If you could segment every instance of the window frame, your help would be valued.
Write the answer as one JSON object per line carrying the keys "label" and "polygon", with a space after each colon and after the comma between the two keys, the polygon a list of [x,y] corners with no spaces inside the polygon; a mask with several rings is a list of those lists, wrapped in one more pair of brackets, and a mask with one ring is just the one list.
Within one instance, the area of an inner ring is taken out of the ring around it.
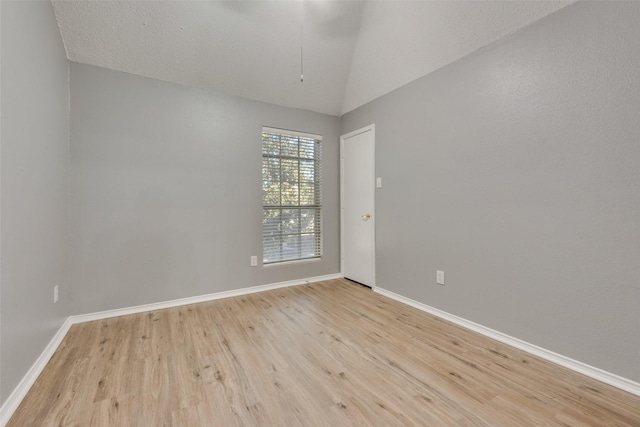
{"label": "window frame", "polygon": [[[262,169],[262,194],[263,218],[262,265],[270,266],[321,260],[323,255],[322,214],[322,135],[263,126],[261,135]],[[278,185],[276,192],[279,198],[277,204],[268,203],[268,198],[273,198],[273,193],[268,194],[267,186]],[[285,184],[288,192],[295,188],[293,195],[297,194],[297,203],[291,203],[291,193],[287,204],[283,200]],[[308,171],[312,163],[313,181],[303,180],[305,165]],[[287,244],[297,235],[297,242],[290,246],[288,250],[297,250],[297,254],[287,253]],[[303,203],[304,187],[307,187],[307,196],[311,194],[314,200]],[[297,232],[287,231],[286,218],[292,218],[287,222],[297,228]],[[313,237],[313,242],[309,244],[302,241],[306,237]],[[274,136],[277,138],[277,152],[273,151]],[[306,221],[312,230],[304,230],[302,224]],[[275,170],[277,180],[267,178],[267,174],[272,176]],[[285,174],[293,174],[294,179],[285,179]],[[274,248],[279,251],[279,256],[272,256]],[[295,156],[291,150],[293,141],[295,141]],[[313,150],[309,151],[309,143],[313,143]],[[284,162],[289,163],[289,168],[283,167]],[[304,254],[305,249],[314,253]],[[313,157],[308,157],[311,151]]]}

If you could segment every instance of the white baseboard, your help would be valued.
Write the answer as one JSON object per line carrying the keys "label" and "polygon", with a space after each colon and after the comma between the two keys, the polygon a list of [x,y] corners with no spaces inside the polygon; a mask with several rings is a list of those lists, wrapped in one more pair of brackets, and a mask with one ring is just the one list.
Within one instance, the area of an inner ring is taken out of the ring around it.
{"label": "white baseboard", "polygon": [[380,294],[418,309],[503,343],[527,352],[544,359],[577,372],[635,395],[640,396],[640,383],[631,380],[603,370],[578,361],[532,344],[478,324],[397,294],[379,287],[375,287],[374,291]]}
{"label": "white baseboard", "polygon": [[5,401],[0,410],[0,426],[5,426],[28,392],[55,352],[70,328],[72,323],[68,317],[58,330],[35,362],[13,391]]}
{"label": "white baseboard", "polygon": [[70,316],[72,324],[81,323],[89,321],[100,320],[108,318],[151,311],[204,302],[220,299],[250,294],[280,288],[300,285],[322,281],[336,279],[342,277],[340,274],[327,275],[263,285],[202,295],[155,303],[85,314]]}
{"label": "white baseboard", "polygon": [[4,403],[0,409],[0,426],[4,427],[20,404],[66,335],[72,325],[79,323],[144,312],[203,302],[249,294],[281,288],[341,278],[341,274],[332,274],[302,279],[294,280],[245,288],[162,302],[80,315],[69,316],[56,333],[39,357]]}

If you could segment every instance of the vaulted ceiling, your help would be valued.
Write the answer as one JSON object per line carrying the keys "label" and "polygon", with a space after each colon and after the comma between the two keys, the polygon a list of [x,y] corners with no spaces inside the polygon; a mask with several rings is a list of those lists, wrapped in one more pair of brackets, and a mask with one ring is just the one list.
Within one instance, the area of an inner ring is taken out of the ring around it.
{"label": "vaulted ceiling", "polygon": [[[135,1],[53,0],[54,8],[69,60],[108,68],[157,79],[216,90],[246,98],[334,115],[341,115],[405,84],[444,66],[568,5],[573,1],[383,1]],[[300,81],[301,67],[305,81]]]}

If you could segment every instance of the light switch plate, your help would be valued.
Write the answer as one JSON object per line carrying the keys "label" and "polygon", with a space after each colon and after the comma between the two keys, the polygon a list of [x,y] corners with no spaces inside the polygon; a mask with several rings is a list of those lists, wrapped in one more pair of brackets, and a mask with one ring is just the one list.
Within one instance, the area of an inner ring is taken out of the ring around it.
{"label": "light switch plate", "polygon": [[445,280],[444,271],[437,270],[436,275],[437,284],[442,285],[446,284],[445,283]]}
{"label": "light switch plate", "polygon": [[376,188],[382,188],[382,179],[381,177],[377,177],[376,180]]}

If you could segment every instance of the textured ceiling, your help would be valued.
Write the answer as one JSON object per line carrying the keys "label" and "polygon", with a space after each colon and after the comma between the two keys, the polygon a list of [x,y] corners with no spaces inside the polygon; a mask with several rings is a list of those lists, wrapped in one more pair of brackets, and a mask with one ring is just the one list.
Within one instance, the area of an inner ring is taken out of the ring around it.
{"label": "textured ceiling", "polygon": [[[335,115],[339,115],[445,65],[555,11],[572,2],[520,1],[395,1],[377,2],[349,1],[130,1],[55,0],[54,7],[69,60],[193,86],[209,88],[251,99]],[[304,53],[304,83],[300,82],[301,22]]]}
{"label": "textured ceiling", "polygon": [[342,113],[347,112],[418,78],[438,69],[568,5],[574,1],[368,1],[364,10],[345,93]]}

